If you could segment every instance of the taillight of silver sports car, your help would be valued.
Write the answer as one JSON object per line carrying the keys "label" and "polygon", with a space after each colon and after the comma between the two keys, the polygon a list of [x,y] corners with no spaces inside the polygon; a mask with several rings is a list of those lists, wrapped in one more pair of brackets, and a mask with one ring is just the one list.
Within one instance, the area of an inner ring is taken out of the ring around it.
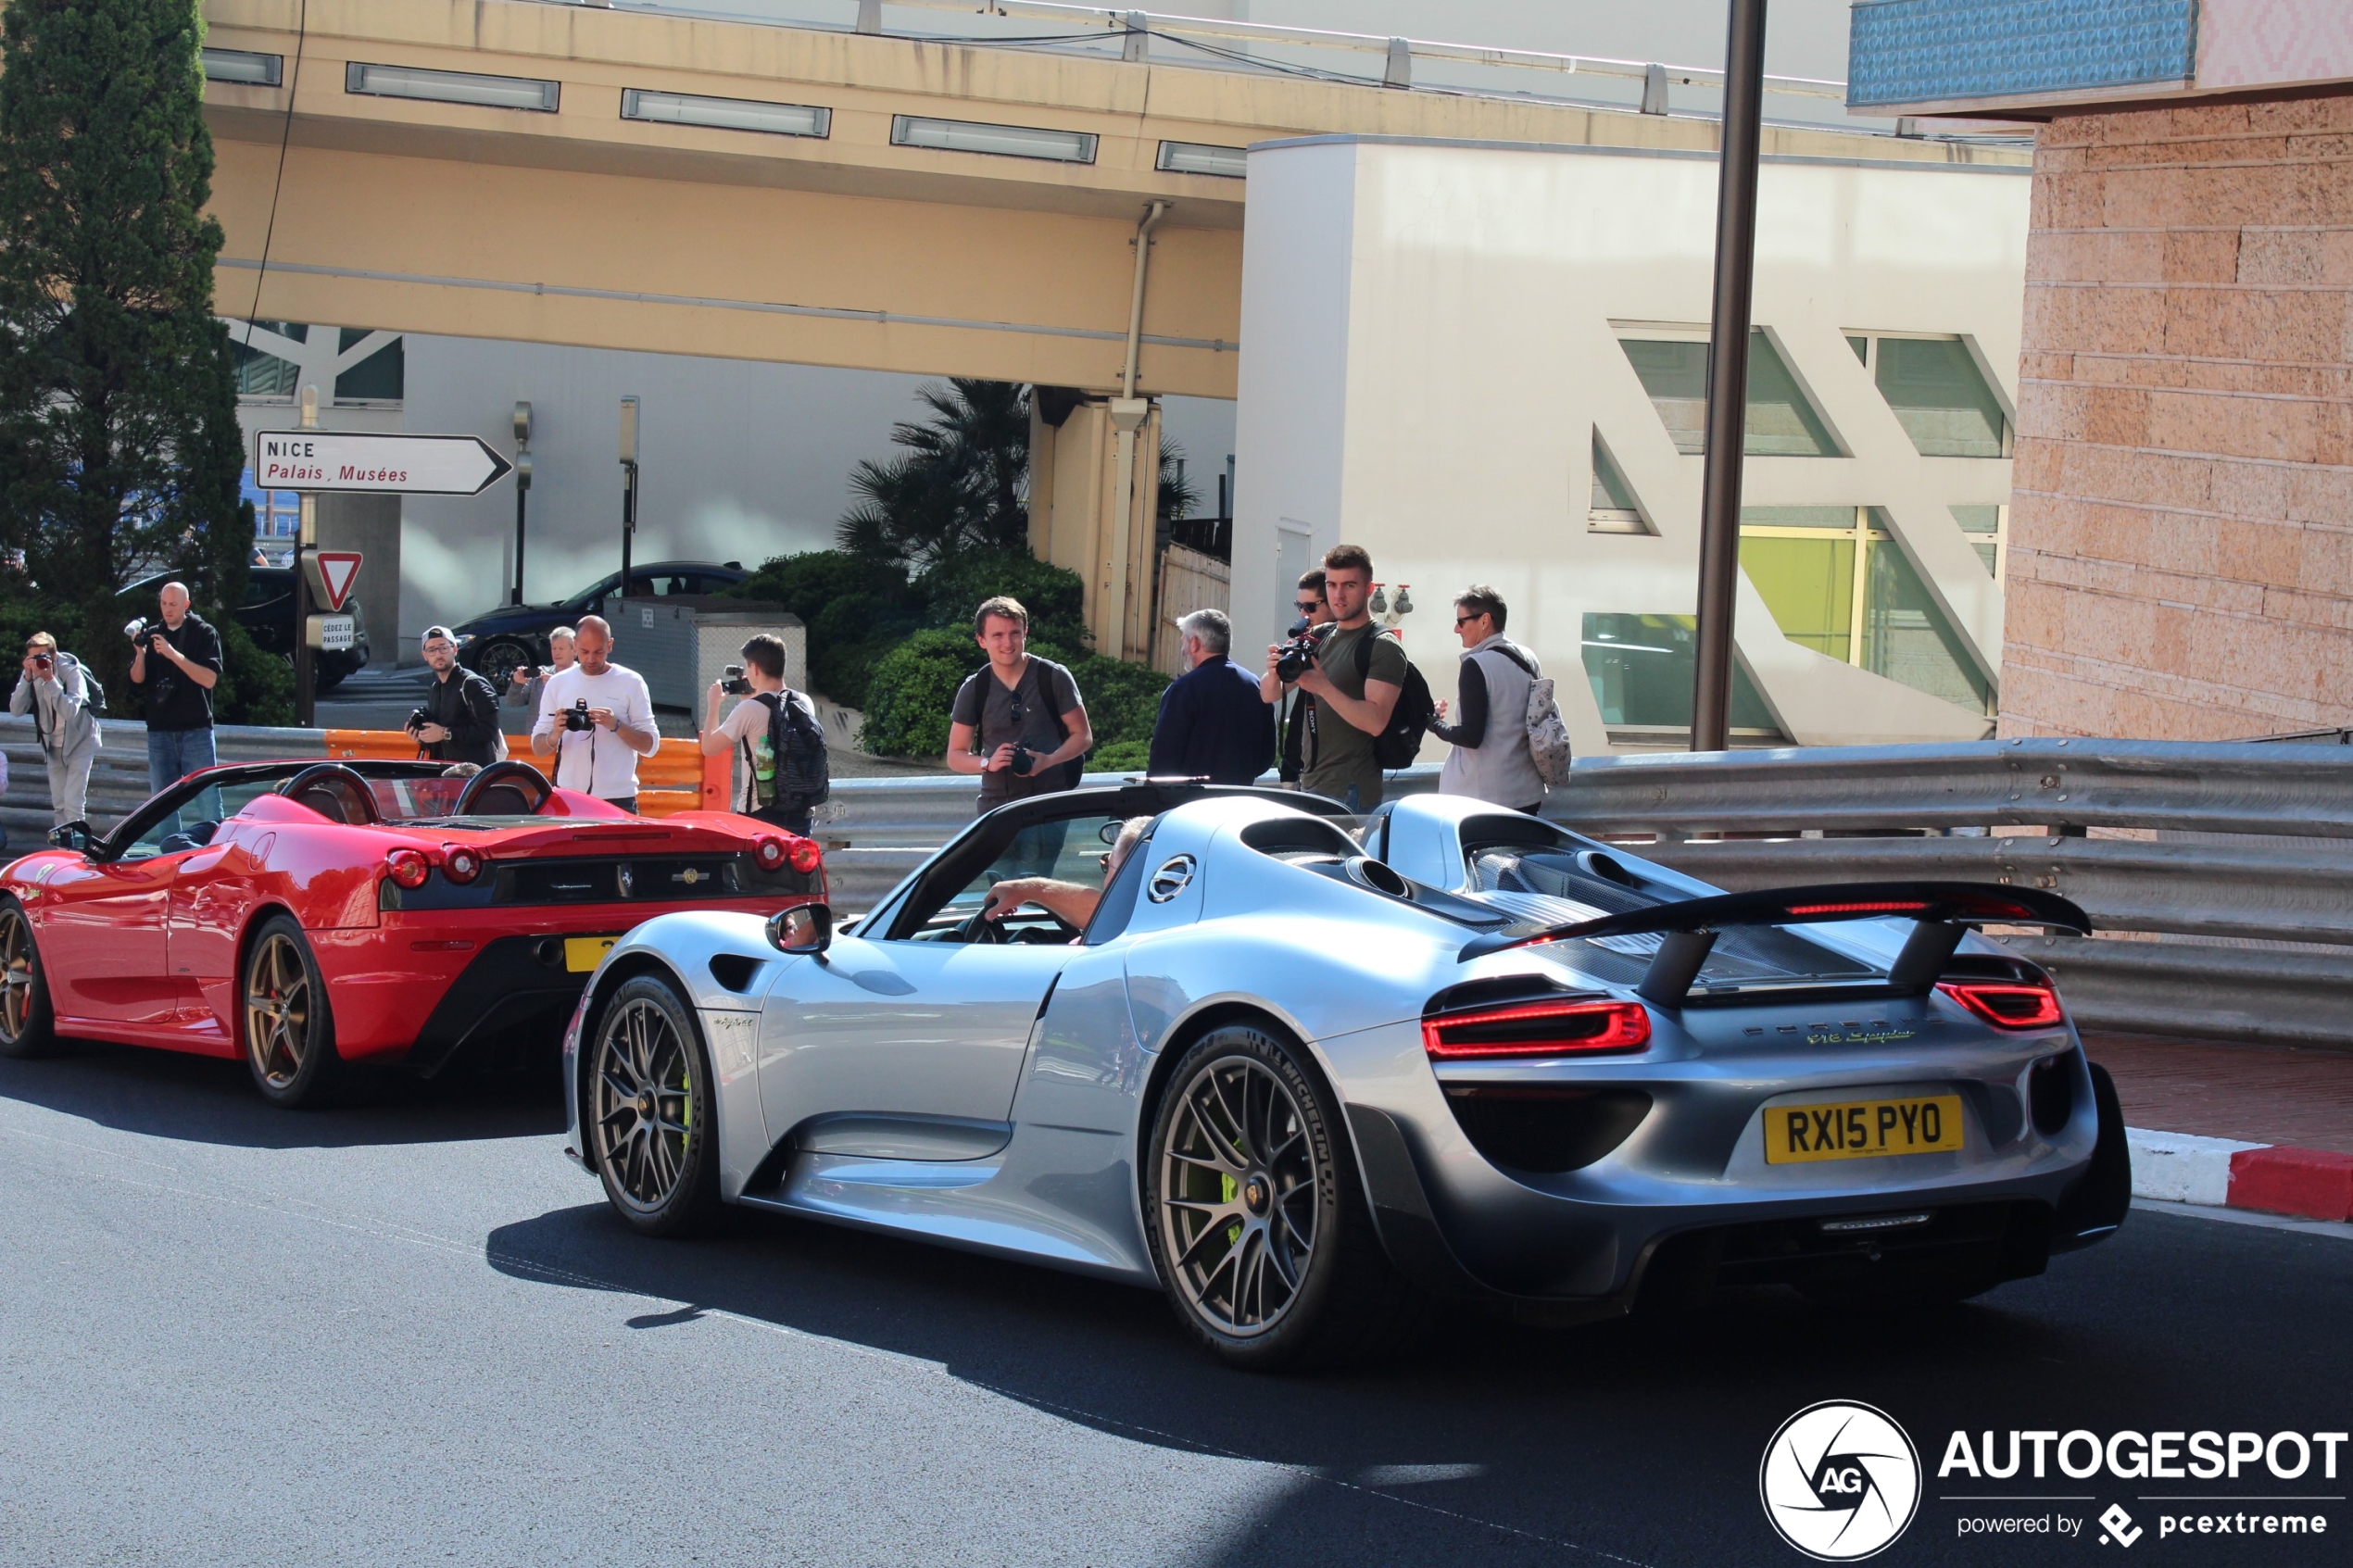
{"label": "taillight of silver sports car", "polygon": [[420,1073],[554,1051],[557,1031],[610,943],[654,914],[683,908],[736,910],[750,920],[824,898],[819,846],[743,817],[703,812],[648,820],[549,784],[528,764],[507,761],[463,777],[435,762],[319,762],[315,759],[223,766],[182,780],[102,835],[76,823],[0,872],[0,1055],[35,1055],[58,1036],[101,1038],[245,1060],[260,1092],[283,1106],[317,1103],[352,1064],[398,1067]]}
{"label": "taillight of silver sports car", "polygon": [[657,1235],[693,1229],[730,1202],[916,1236],[1160,1288],[1198,1342],[1234,1364],[1259,1368],[1358,1358],[1397,1344],[1445,1300],[1567,1324],[1734,1284],[1787,1284],[1817,1298],[1901,1306],[1974,1296],[2113,1233],[2130,1198],[2122,1123],[2107,1075],[2088,1062],[2047,975],[1973,932],[1986,923],[2086,930],[2082,911],[2056,896],[1977,884],[1887,884],[1730,895],[1533,818],[1453,797],[1414,797],[1359,822],[1297,793],[1154,783],[1038,797],[991,812],[837,935],[825,912],[665,914],[637,928],[603,960],[566,1044],[573,1151],[630,1224]]}

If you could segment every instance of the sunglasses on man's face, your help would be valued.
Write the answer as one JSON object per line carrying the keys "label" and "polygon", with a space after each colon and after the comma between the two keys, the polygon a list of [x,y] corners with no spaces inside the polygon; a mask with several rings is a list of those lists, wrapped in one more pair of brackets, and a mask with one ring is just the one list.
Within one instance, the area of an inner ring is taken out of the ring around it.
{"label": "sunglasses on man's face", "polygon": [[1454,619],[1453,625],[1458,630],[1481,619],[1478,615],[1469,615],[1467,616],[1458,616]]}
{"label": "sunglasses on man's face", "polygon": [[1297,601],[1295,607],[1301,613],[1312,615],[1320,611],[1324,608],[1321,600],[1315,601]]}

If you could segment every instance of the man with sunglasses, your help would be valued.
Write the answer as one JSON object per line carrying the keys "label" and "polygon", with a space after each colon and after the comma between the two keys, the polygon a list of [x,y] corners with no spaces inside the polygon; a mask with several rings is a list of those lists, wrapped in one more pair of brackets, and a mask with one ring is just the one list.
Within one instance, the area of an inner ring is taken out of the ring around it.
{"label": "man with sunglasses", "polygon": [[1495,588],[1475,583],[1454,598],[1454,628],[1463,647],[1458,678],[1456,722],[1448,723],[1443,701],[1429,731],[1453,747],[1441,767],[1440,793],[1473,797],[1534,816],[1541,803],[1546,786],[1534,763],[1527,718],[1530,690],[1542,672],[1534,654],[1504,635],[1507,608]]}
{"label": "man with sunglasses", "polygon": [[[1280,783],[1297,787],[1303,771],[1306,696],[1294,691],[1285,693],[1275,712],[1281,731],[1277,768]],[[1325,596],[1326,576],[1322,567],[1314,568],[1300,575],[1293,601],[1298,619],[1311,628],[1332,620]]]}

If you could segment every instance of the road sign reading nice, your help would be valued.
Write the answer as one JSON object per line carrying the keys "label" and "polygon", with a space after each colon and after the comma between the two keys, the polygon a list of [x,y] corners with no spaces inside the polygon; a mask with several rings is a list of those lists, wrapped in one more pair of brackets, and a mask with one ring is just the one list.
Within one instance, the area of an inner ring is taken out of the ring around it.
{"label": "road sign reading nice", "polygon": [[314,431],[259,432],[255,436],[254,475],[260,489],[474,495],[511,470],[513,465],[479,438],[469,435],[375,434]]}

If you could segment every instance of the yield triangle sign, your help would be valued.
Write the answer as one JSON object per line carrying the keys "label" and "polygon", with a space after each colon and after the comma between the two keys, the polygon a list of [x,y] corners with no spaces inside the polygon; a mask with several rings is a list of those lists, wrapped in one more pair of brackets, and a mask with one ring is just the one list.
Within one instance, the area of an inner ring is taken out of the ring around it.
{"label": "yield triangle sign", "polygon": [[330,612],[342,612],[363,559],[362,553],[354,551],[322,551],[316,552],[319,575],[327,607]]}

